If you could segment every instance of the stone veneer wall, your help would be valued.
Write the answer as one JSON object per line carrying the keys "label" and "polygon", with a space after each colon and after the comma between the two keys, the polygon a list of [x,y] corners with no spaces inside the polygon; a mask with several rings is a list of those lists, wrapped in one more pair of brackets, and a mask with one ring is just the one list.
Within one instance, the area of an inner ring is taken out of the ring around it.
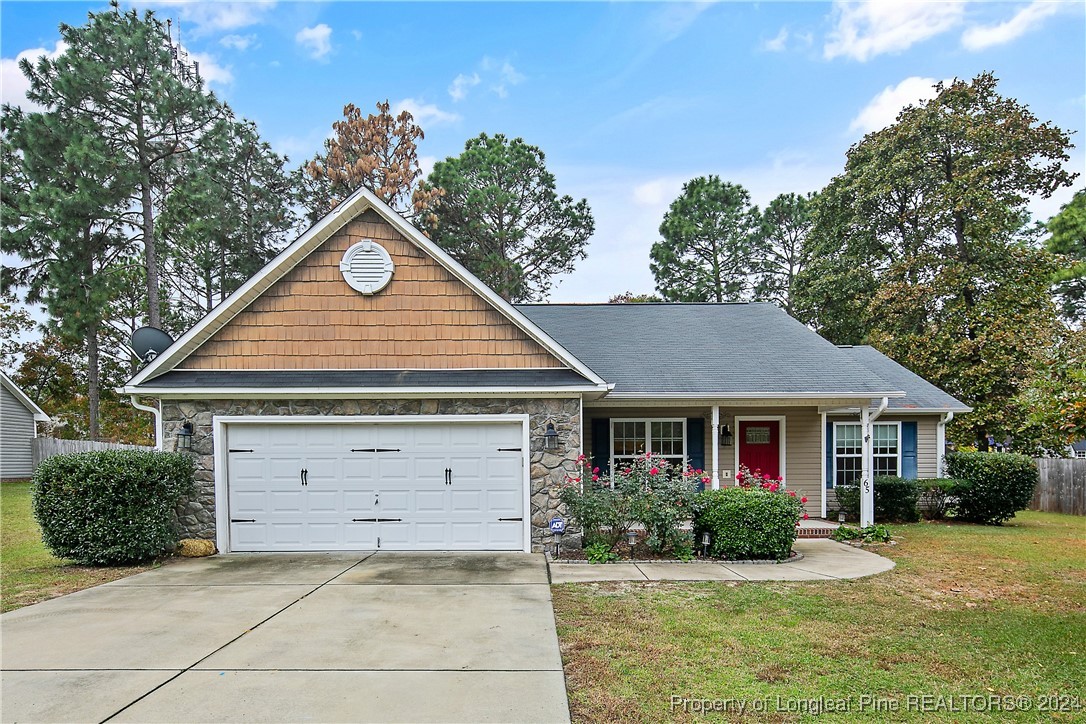
{"label": "stone veneer wall", "polygon": [[[554,541],[547,527],[552,516],[564,514],[554,493],[568,473],[576,473],[581,431],[578,399],[506,399],[460,398],[455,399],[377,400],[216,400],[206,401],[162,400],[164,449],[175,449],[178,430],[184,422],[192,422],[194,429],[192,449],[197,461],[197,496],[181,502],[177,510],[183,537],[214,539],[216,531],[215,514],[213,416],[385,415],[528,414],[530,422],[531,532],[533,550],[538,551]],[[553,421],[560,436],[560,448],[552,453],[543,451],[543,432],[548,421]]]}

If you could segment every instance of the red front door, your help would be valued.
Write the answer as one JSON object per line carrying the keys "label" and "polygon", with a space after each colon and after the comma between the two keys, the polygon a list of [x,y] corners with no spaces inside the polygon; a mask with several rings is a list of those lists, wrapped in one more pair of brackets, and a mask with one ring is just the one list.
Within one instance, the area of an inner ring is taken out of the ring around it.
{"label": "red front door", "polygon": [[772,421],[743,421],[739,423],[739,463],[753,471],[758,470],[774,479],[781,474],[780,463],[780,421]]}

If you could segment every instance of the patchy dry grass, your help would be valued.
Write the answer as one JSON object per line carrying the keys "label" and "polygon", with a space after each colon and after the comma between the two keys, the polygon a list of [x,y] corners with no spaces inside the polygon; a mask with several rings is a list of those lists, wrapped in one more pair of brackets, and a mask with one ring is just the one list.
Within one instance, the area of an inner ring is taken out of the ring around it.
{"label": "patchy dry grass", "polygon": [[0,485],[0,610],[4,612],[131,575],[148,569],[150,567],[97,567],[81,566],[53,557],[42,542],[40,530],[31,511],[30,482],[6,482]]}
{"label": "patchy dry grass", "polygon": [[1059,714],[1017,713],[1012,718],[1086,720],[1086,519],[1027,511],[1000,528],[926,523],[893,527],[899,545],[879,550],[898,562],[895,571],[858,581],[795,583],[646,583],[570,584],[554,587],[554,603],[574,718],[583,721],[701,720],[705,715],[671,709],[671,696],[768,702],[768,712],[714,713],[707,718],[789,721],[808,717],[794,711],[777,711],[777,700],[851,699],[852,715],[829,714],[819,718],[833,720],[855,718],[862,694],[896,701],[903,710],[876,718],[962,721],[974,713],[945,711],[928,714],[904,710],[909,695],[1039,697],[1056,694],[1078,696],[1084,710]]}

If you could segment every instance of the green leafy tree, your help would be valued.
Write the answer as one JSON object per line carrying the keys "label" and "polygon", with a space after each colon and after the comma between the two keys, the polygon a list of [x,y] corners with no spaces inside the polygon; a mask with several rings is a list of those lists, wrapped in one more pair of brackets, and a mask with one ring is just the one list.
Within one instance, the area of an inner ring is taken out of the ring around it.
{"label": "green leafy tree", "polygon": [[663,302],[662,298],[654,294],[637,294],[627,291],[627,292],[613,296],[608,300],[608,304],[646,303],[656,303]]}
{"label": "green leafy tree", "polygon": [[34,325],[30,316],[26,309],[19,305],[18,297],[10,292],[2,292],[0,296],[0,369],[9,372],[14,369],[16,362],[23,350],[25,344],[20,338],[33,329]]}
{"label": "green leafy tree", "polygon": [[1072,183],[1074,175],[1065,170],[1069,135],[1051,124],[1040,122],[1025,105],[997,94],[997,80],[987,72],[968,82],[938,83],[934,100],[903,110],[894,125],[869,135],[850,150],[844,173],[833,179],[816,203],[811,265],[800,274],[799,314],[836,343],[868,340],[890,356],[975,407],[966,424],[956,425],[953,433],[962,441],[982,440],[986,431],[1000,438],[1021,428],[1012,401],[1029,375],[1030,359],[1051,342],[1059,328],[1047,284],[1055,266],[1052,256],[1036,248],[1027,223],[1026,203]]}
{"label": "green leafy tree", "polygon": [[431,205],[441,195],[439,190],[420,182],[422,175],[417,156],[417,141],[424,139],[424,133],[407,110],[392,114],[388,100],[377,103],[377,113],[364,116],[359,108],[352,104],[344,106],[344,119],[333,123],[334,136],[326,141],[324,153],[318,154],[299,170],[297,179],[302,203],[306,207],[308,220],[313,224],[361,187],[367,188],[404,218],[411,219]]}
{"label": "green leafy tree", "polygon": [[189,154],[177,167],[172,188],[159,218],[164,250],[165,279],[172,302],[167,312],[165,326],[175,332],[183,332],[246,281],[286,244],[290,233],[298,223],[291,208],[292,180],[284,170],[286,159],[274,153],[251,122],[236,120],[227,108],[225,116],[202,139],[200,153]]}
{"label": "green leafy tree", "polygon": [[759,225],[759,212],[751,203],[749,194],[742,186],[724,182],[717,176],[697,177],[684,185],[681,195],[670,205],[659,230],[663,239],[651,246],[650,265],[660,295],[667,301],[692,302],[722,302],[743,301],[750,298],[758,266],[755,235]]}
{"label": "green leafy tree", "polygon": [[555,176],[546,169],[544,152],[519,138],[510,140],[503,135],[483,134],[466,142],[462,155],[436,163],[427,185],[443,192],[420,218],[423,229],[434,240],[505,299],[518,302],[545,299],[556,275],[572,272],[576,261],[586,258],[585,246],[595,227],[587,201],[557,195]]}
{"label": "green leafy tree", "polygon": [[59,32],[68,49],[56,58],[44,56],[33,66],[25,58],[19,65],[31,84],[26,97],[49,110],[81,119],[89,133],[99,136],[111,150],[113,164],[136,181],[130,193],[130,207],[138,211],[138,218],[131,220],[143,245],[149,324],[161,326],[160,263],[155,224],[156,207],[160,200],[162,180],[167,167],[198,146],[203,131],[210,127],[221,112],[221,105],[205,91],[196,70],[171,43],[164,25],[150,12],[120,11],[117,0],[111,0],[111,10],[89,14],[88,24],[78,27],[62,24]]}
{"label": "green leafy tree", "polygon": [[3,251],[21,258],[23,265],[9,269],[3,284],[26,289],[27,302],[44,304],[51,318],[50,326],[62,340],[79,344],[86,353],[88,433],[92,439],[99,439],[100,365],[99,338],[106,323],[105,316],[118,287],[115,262],[132,247],[119,221],[136,180],[130,167],[114,164],[116,152],[85,117],[56,112],[26,114],[9,107],[4,109],[4,143],[10,146],[6,156],[18,162],[4,168],[5,188],[14,190],[3,202]]}
{"label": "green leafy tree", "polygon": [[797,278],[807,263],[809,252],[808,238],[812,223],[811,214],[811,196],[788,193],[780,195],[771,201],[762,214],[756,245],[759,257],[756,288],[754,293],[756,298],[776,303],[791,315],[795,317],[794,302]]}
{"label": "green leafy tree", "polygon": [[1050,219],[1047,225],[1050,235],[1046,242],[1046,247],[1050,252],[1063,256],[1064,265],[1055,276],[1055,290],[1062,314],[1068,320],[1077,320],[1080,325],[1086,317],[1086,189],[1082,189]]}
{"label": "green leafy tree", "polygon": [[1064,328],[1052,346],[1039,350],[1033,361],[1032,374],[1014,401],[1024,422],[1015,435],[1015,447],[1017,452],[1064,455],[1069,444],[1086,438],[1086,329],[1080,328],[1075,330]]}

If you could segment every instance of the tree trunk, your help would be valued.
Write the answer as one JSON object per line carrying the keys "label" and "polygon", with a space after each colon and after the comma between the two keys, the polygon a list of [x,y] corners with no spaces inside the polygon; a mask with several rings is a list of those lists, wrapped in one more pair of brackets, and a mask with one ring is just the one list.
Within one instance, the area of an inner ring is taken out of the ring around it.
{"label": "tree trunk", "polygon": [[100,436],[99,418],[100,398],[99,350],[97,337],[98,331],[98,323],[92,323],[89,327],[86,334],[88,374],[88,412],[89,418],[88,435],[91,440],[98,441]]}
{"label": "tree trunk", "polygon": [[137,152],[140,171],[142,226],[144,248],[148,310],[148,325],[161,328],[161,315],[159,289],[159,274],[154,233],[154,227],[151,170],[143,121],[142,106],[136,105]]}

